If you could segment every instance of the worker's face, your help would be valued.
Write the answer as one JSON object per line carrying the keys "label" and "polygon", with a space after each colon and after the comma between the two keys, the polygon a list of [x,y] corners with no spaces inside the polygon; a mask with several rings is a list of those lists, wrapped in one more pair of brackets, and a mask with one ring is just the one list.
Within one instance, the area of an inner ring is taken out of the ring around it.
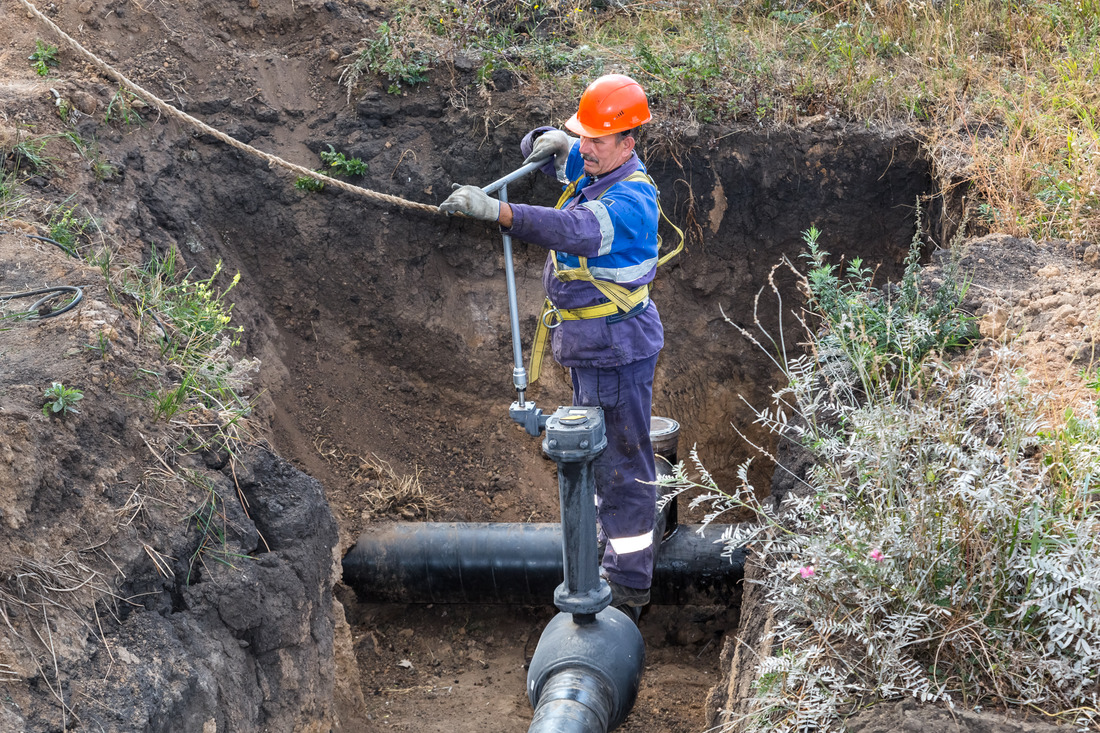
{"label": "worker's face", "polygon": [[629,159],[634,149],[635,141],[633,137],[621,137],[618,133],[599,137],[581,137],[579,151],[584,161],[584,169],[587,175],[600,176],[615,170]]}

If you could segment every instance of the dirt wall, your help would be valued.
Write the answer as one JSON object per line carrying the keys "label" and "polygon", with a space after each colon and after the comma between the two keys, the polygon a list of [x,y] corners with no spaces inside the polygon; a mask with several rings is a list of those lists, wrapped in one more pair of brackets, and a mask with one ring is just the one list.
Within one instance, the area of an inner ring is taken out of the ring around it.
{"label": "dirt wall", "polygon": [[[340,709],[354,708],[354,697],[342,693],[336,679],[337,649],[347,636],[340,606],[334,602],[336,526],[318,483],[270,452],[258,448],[230,464],[224,451],[199,448],[219,418],[210,409],[179,413],[174,424],[156,419],[141,396],[165,368],[158,349],[131,311],[113,301],[98,271],[39,239],[29,238],[9,220],[0,238],[3,292],[23,292],[45,283],[80,284],[85,298],[72,312],[39,320],[5,320],[0,353],[0,650],[0,727],[5,731],[107,730],[126,731],[330,730],[340,724]],[[54,381],[83,394],[71,413],[44,414],[42,393]]]}
{"label": "dirt wall", "polygon": [[[247,312],[269,322],[258,340],[275,339],[293,378],[271,386],[287,435],[302,428],[301,414],[348,402],[354,415],[337,416],[354,433],[358,422],[372,435],[396,427],[400,443],[420,441],[442,451],[465,439],[449,425],[447,402],[459,409],[474,403],[499,416],[511,399],[511,348],[499,233],[485,225],[379,205],[340,192],[310,194],[288,187],[285,176],[222,148],[181,137],[165,139],[166,153],[144,156],[138,194],[152,225],[198,247],[192,259],[207,266],[218,257],[243,270],[252,306]],[[916,206],[932,195],[933,183],[917,143],[903,132],[874,132],[819,119],[803,129],[784,132],[703,129],[675,156],[651,140],[647,155],[668,213],[690,236],[688,251],[660,274],[654,294],[666,326],[666,346],[659,367],[654,410],[682,422],[682,445],[697,445],[714,473],[726,478],[749,453],[729,425],[732,420],[758,439],[740,395],[760,406],[775,379],[768,356],[739,337],[721,315],[751,328],[756,318],[770,335],[778,339],[780,303],[767,291],[755,311],[757,294],[783,257],[800,264],[803,231],[813,224],[823,231],[822,245],[838,259],[861,257],[885,278],[896,276],[916,226]],[[453,107],[445,81],[400,98],[369,90],[355,107],[309,123],[304,143],[315,152],[331,146],[366,161],[369,171],[360,185],[426,203],[438,203],[454,181],[485,183],[520,166],[517,142],[527,129],[547,121],[522,89],[494,94],[492,108]],[[516,256],[522,338],[529,345],[541,297],[540,274],[544,251],[519,243]],[[510,186],[511,201],[551,204],[557,195],[553,183],[532,178]],[[315,388],[302,372],[329,371],[346,388],[329,400],[307,405],[302,394]],[[550,406],[568,401],[567,377],[554,371],[529,395]],[[799,302],[793,279],[784,269],[776,275],[787,311]],[[250,135],[272,135],[284,116],[249,120]],[[472,470],[456,472],[454,484],[473,485],[488,456]],[[506,115],[508,122],[485,130],[484,118],[489,114]],[[345,365],[314,364],[328,353]],[[797,326],[789,316],[784,323],[788,340]],[[211,185],[190,184],[198,170]],[[386,421],[372,416],[377,411],[399,413]],[[391,457],[412,460],[393,445]],[[357,444],[376,443],[363,433]],[[929,205],[924,219],[939,214]]]}

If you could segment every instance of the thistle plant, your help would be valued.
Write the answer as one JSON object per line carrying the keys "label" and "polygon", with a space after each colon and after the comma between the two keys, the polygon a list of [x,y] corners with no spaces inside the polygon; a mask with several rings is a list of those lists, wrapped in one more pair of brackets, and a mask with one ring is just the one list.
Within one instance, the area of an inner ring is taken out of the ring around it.
{"label": "thistle plant", "polygon": [[844,717],[875,701],[908,697],[956,706],[1020,705],[1082,727],[1100,724],[1100,420],[1091,400],[1051,419],[1047,398],[1033,393],[1020,368],[1020,357],[1004,347],[983,358],[973,354],[947,358],[939,346],[952,338],[957,311],[946,299],[940,321],[930,315],[936,301],[918,298],[916,311],[896,314],[890,333],[928,334],[928,323],[948,324],[922,353],[921,339],[899,338],[884,352],[874,329],[855,327],[837,335],[831,324],[843,323],[853,298],[880,304],[889,295],[870,292],[858,266],[844,302],[822,298],[821,280],[806,279],[815,327],[808,330],[809,354],[775,357],[788,381],[773,394],[774,406],[757,411],[758,423],[809,451],[814,460],[794,495],[779,509],[758,499],[743,465],[736,490],[721,489],[693,454],[694,473],[681,464],[665,483],[671,491],[702,490],[696,502],[712,505],[706,523],[728,509],[751,509],[759,521],[731,528],[724,539],[729,548],[747,547],[766,564],[763,588],[779,619],[771,631],[772,654],[759,660],[754,696],[743,719],[730,722],[742,731],[842,731]]}

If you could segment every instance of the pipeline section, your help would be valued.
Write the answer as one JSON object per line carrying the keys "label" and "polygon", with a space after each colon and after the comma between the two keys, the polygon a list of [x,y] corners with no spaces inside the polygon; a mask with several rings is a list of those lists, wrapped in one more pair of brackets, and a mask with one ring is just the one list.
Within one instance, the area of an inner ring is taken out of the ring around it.
{"label": "pipeline section", "polygon": [[[563,578],[562,525],[555,523],[386,523],[367,528],[343,561],[343,580],[366,602],[431,603],[478,603],[532,605],[546,604]],[[710,525],[704,528],[700,525],[680,525],[659,544],[650,601],[656,605],[702,605],[724,603],[739,594],[745,556],[742,550],[723,558],[719,543],[727,525]]]}
{"label": "pipeline section", "polygon": [[617,609],[608,607],[598,613],[592,623],[576,623],[572,614],[558,613],[543,631],[528,669],[528,697],[535,711],[527,733],[599,733],[612,730],[622,723],[635,703],[645,659],[644,643],[634,621]]}
{"label": "pipeline section", "polygon": [[[558,465],[560,524],[394,523],[370,527],[343,560],[343,577],[362,600],[377,602],[436,603],[512,603],[539,605],[551,596],[559,611],[543,631],[528,669],[527,693],[534,712],[528,733],[607,733],[622,724],[635,703],[645,662],[644,641],[633,617],[610,605],[612,595],[608,582],[599,576],[600,560],[596,529],[594,461],[607,446],[602,410],[598,407],[564,406],[549,416],[524,403],[525,375],[516,367],[518,400],[509,411],[535,435],[545,428],[542,451]],[[651,604],[728,603],[743,576],[744,554],[718,552],[726,526],[677,527],[673,502],[658,516]],[[678,424],[665,418],[653,418],[650,428],[656,452],[674,464]]]}

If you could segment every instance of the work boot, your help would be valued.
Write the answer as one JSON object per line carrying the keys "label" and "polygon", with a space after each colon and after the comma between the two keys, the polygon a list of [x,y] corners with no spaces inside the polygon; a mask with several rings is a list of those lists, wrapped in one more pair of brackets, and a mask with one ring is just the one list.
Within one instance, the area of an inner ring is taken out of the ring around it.
{"label": "work boot", "polygon": [[650,589],[637,589],[621,585],[608,579],[612,596],[610,605],[625,613],[637,623],[640,619],[643,607],[650,603]]}

